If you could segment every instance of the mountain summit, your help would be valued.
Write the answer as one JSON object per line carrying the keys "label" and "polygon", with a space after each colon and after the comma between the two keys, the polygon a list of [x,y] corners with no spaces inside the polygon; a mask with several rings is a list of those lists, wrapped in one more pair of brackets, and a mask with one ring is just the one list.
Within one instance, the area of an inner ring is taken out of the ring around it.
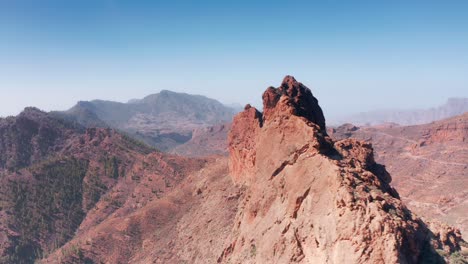
{"label": "mountain summit", "polygon": [[230,171],[233,181],[247,188],[225,249],[217,262],[236,263],[421,263],[428,260],[442,261],[432,246],[452,252],[460,249],[456,242],[461,240],[459,231],[446,227],[441,232],[429,230],[426,224],[414,216],[402,203],[397,192],[390,186],[391,178],[384,166],[374,162],[372,145],[353,139],[334,141],[325,133],[325,122],[321,108],[309,89],[288,75],[279,88],[268,88],[263,95],[264,113],[249,106],[235,117],[229,137]]}
{"label": "mountain summit", "polygon": [[287,102],[280,102],[287,107],[291,114],[303,117],[319,126],[320,130],[324,133],[326,131],[325,126],[325,119],[322,110],[318,104],[318,100],[312,95],[311,90],[298,81],[292,76],[287,75],[283,80],[281,86],[277,88],[269,87],[264,93],[262,97],[263,98],[264,112],[264,118],[268,119],[271,112],[275,109],[281,98]]}
{"label": "mountain summit", "polygon": [[166,90],[162,90],[161,92],[147,96],[142,99],[133,99],[126,103],[100,100],[86,101],[79,102],[73,107],[66,112],[56,113],[61,116],[76,121],[85,126],[90,127],[111,127],[125,132],[163,151],[168,151],[173,148],[186,142],[191,139],[193,130],[226,122],[231,120],[235,110],[226,106],[215,100],[199,95],[194,95],[174,92]]}

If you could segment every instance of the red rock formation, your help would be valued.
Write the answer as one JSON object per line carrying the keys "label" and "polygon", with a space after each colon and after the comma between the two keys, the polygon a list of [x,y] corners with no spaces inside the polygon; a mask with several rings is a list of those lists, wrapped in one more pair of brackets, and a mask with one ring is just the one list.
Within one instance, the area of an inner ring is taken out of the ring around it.
{"label": "red rock formation", "polygon": [[286,102],[283,102],[283,110],[290,113],[290,114],[303,117],[317,125],[318,125],[321,131],[326,134],[325,125],[325,118],[316,98],[312,94],[309,88],[308,88],[291,76],[286,76],[283,81],[280,87],[276,88],[270,87],[263,93],[264,114],[263,116],[265,120],[270,119],[270,113],[277,109],[277,105],[281,98],[285,98]]}
{"label": "red rock formation", "polygon": [[[445,243],[432,234],[422,221],[413,217],[403,205],[394,189],[389,185],[391,178],[383,166],[375,163],[371,145],[357,140],[332,141],[326,134],[325,120],[316,99],[309,90],[289,75],[278,89],[269,87],[263,95],[264,114],[250,107],[236,116],[229,136],[230,172],[234,182],[248,187],[235,220],[235,225],[218,262],[230,263],[418,263],[430,259],[437,260],[438,256],[430,245],[431,236],[439,243]],[[455,246],[461,238],[455,233],[449,232]],[[447,251],[460,248],[448,246]]]}
{"label": "red rock formation", "polygon": [[[235,116],[233,125],[229,134],[230,158],[232,161],[230,164],[230,169],[234,181],[237,182],[243,181],[247,178],[253,177],[255,174],[256,155],[255,154],[256,136],[262,124],[262,117],[260,112],[255,108],[247,105],[244,111]],[[243,179],[239,179],[242,175]]]}
{"label": "red rock formation", "polygon": [[[273,177],[290,161],[291,150],[297,151],[293,157],[300,155],[308,149],[315,149],[320,152],[326,152],[331,150],[331,140],[326,136],[325,119],[317,100],[308,88],[298,82],[291,76],[285,76],[282,85],[278,88],[269,87],[263,94],[264,113],[262,114],[255,108],[247,105],[244,111],[235,116],[232,128],[228,137],[231,162],[230,167],[232,177],[235,182],[249,182],[250,178],[259,173],[258,169],[267,169],[265,173]],[[270,149],[264,152],[256,152],[257,146]],[[262,129],[264,123],[273,124]],[[288,144],[282,144],[287,140]]]}

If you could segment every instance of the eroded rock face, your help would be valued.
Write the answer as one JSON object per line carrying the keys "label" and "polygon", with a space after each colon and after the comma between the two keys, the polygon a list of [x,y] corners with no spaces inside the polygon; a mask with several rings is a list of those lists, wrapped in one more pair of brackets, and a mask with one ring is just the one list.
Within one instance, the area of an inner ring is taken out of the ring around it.
{"label": "eroded rock face", "polygon": [[286,166],[308,150],[326,153],[332,150],[330,138],[326,135],[325,119],[317,100],[308,88],[298,82],[291,76],[286,76],[279,88],[269,87],[263,94],[264,114],[260,113],[256,108],[247,105],[244,111],[235,116],[232,127],[228,137],[230,157],[231,161],[230,166],[231,174],[235,182],[249,183],[253,175],[269,175],[272,179]]}
{"label": "eroded rock face", "polygon": [[[233,124],[236,124],[232,127],[228,137],[230,148],[230,160],[231,158],[230,169],[234,181],[239,182],[254,176],[255,172],[256,154],[255,149],[258,132],[262,125],[262,117],[260,112],[255,108],[247,105],[244,111],[235,116]],[[243,177],[241,179],[237,177]]]}
{"label": "eroded rock face", "polygon": [[[383,166],[375,163],[371,144],[351,139],[334,142],[326,135],[325,120],[317,100],[307,88],[288,75],[279,88],[268,88],[263,95],[264,110],[263,114],[251,106],[236,116],[229,136],[230,172],[233,182],[247,186],[246,194],[240,206],[233,229],[218,262],[236,263],[420,263],[428,259],[442,261],[441,257],[436,254],[433,245],[449,251],[458,250],[458,246],[443,246],[442,236],[434,235],[421,220],[414,218],[409,210],[403,206],[396,191],[390,186],[391,178]],[[453,232],[451,237],[444,240],[456,245],[461,238]]]}

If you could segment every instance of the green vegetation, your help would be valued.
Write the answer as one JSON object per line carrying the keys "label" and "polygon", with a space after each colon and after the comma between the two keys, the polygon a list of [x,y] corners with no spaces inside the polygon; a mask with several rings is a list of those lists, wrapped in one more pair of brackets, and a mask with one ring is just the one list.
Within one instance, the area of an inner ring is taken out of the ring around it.
{"label": "green vegetation", "polygon": [[448,263],[453,264],[468,264],[468,262],[466,258],[459,252],[461,251],[458,251],[451,254],[449,260],[450,262]]}
{"label": "green vegetation", "polygon": [[117,179],[119,176],[119,163],[120,163],[116,156],[112,156],[111,158],[107,157],[104,160],[104,165],[105,175],[112,178]]}
{"label": "green vegetation", "polygon": [[65,263],[72,263],[93,264],[94,262],[90,259],[86,257],[85,256],[80,246],[75,244],[72,244],[66,248],[62,248],[61,250],[62,256],[62,262]]}
{"label": "green vegetation", "polygon": [[77,256],[81,258],[83,255],[81,248],[77,245],[75,244],[73,244],[66,248],[62,248],[61,251],[62,254],[64,258],[68,258],[71,256]]}
{"label": "green vegetation", "polygon": [[[62,245],[70,239],[84,217],[84,213],[82,208],[83,180],[88,168],[88,162],[72,158],[64,160],[55,160],[43,163],[41,167],[32,169],[33,180],[20,180],[10,181],[6,191],[6,200],[10,201],[8,211],[13,212],[12,219],[19,236],[14,249],[8,260],[9,263],[34,263],[35,259],[42,257],[44,251],[49,252]],[[45,249],[40,246],[41,241],[46,243],[50,247]]]}
{"label": "green vegetation", "polygon": [[135,149],[138,151],[143,153],[144,154],[149,154],[149,153],[157,151],[156,149],[137,139],[131,136],[126,133],[121,131],[122,135],[122,137],[124,140],[125,145],[127,148],[128,149]]}
{"label": "green vegetation", "polygon": [[437,254],[439,254],[441,256],[445,258],[449,256],[449,252],[448,254],[445,250],[441,249],[436,249]]}
{"label": "green vegetation", "polygon": [[250,257],[253,258],[255,257],[257,252],[256,245],[252,244],[251,243],[250,253]]}
{"label": "green vegetation", "polygon": [[83,197],[86,197],[86,202],[85,200],[84,206],[86,211],[92,209],[99,200],[104,192],[105,192],[107,188],[106,187],[102,182],[99,176],[98,177],[98,172],[94,172],[88,176],[86,181],[83,184]]}

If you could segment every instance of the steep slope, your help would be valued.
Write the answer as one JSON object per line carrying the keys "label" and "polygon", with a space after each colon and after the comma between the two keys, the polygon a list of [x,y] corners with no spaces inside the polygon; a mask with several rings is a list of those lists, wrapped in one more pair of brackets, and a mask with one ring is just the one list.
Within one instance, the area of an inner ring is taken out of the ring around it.
{"label": "steep slope", "polygon": [[[153,196],[162,195],[183,179],[187,168],[199,169],[206,161],[169,157],[164,155],[110,129],[85,129],[54,118],[48,114],[33,108],[28,108],[17,117],[0,120],[2,162],[0,168],[0,263],[32,263],[60,247],[74,237],[78,228],[86,228],[97,224],[125,204],[131,209],[141,205],[140,199],[149,193]],[[136,188],[136,184],[142,177],[151,178],[150,184]],[[125,185],[119,193],[112,192],[115,187]],[[133,196],[127,192],[135,192]],[[103,206],[98,209],[97,204]]]}
{"label": "steep slope", "polygon": [[347,138],[351,137],[371,142],[375,148],[376,160],[387,165],[388,170],[394,178],[394,184],[399,191],[403,199],[412,211],[428,219],[437,219],[462,229],[462,234],[466,235],[468,231],[468,193],[466,189],[468,185],[468,113],[463,115],[423,125],[413,126],[388,126],[360,127],[349,125],[339,127],[331,131],[333,138]]}
{"label": "steep slope", "polygon": [[344,117],[333,122],[337,124],[351,123],[358,125],[376,125],[386,123],[396,123],[402,125],[415,125],[429,123],[435,121],[452,117],[462,114],[468,111],[468,98],[449,98],[445,104],[438,107],[428,109],[406,110],[385,110],[366,112]]}
{"label": "steep slope", "polygon": [[412,216],[411,212],[404,207],[397,193],[390,185],[391,178],[383,166],[375,163],[371,144],[349,139],[335,142],[325,133],[325,120],[318,104],[308,88],[287,75],[280,88],[268,88],[263,96],[264,106],[263,114],[248,105],[244,111],[236,116],[229,136],[230,170],[234,181],[247,188],[225,249],[217,262],[234,263],[424,263],[428,261],[438,262],[442,260],[433,249],[433,244],[450,252],[459,249],[460,233],[450,227],[440,233],[430,231],[422,221]]}
{"label": "steep slope", "polygon": [[63,147],[66,139],[77,132],[82,133],[84,129],[58,119],[55,119],[35,108],[26,108],[23,112],[16,117],[10,117],[3,119],[0,118],[0,169],[15,170],[29,165],[55,152],[57,147]]}
{"label": "steep slope", "polygon": [[[103,220],[94,225],[82,225],[74,239],[45,259],[43,263],[76,263],[87,259],[91,263],[214,263],[223,249],[223,244],[234,224],[234,219],[238,206],[239,199],[242,195],[242,190],[233,185],[227,173],[227,158],[207,159],[201,170],[185,170],[180,173],[186,176],[183,181],[166,193],[148,193],[140,194],[140,188],[147,184],[151,184],[149,177],[143,176],[129,196],[138,195],[141,202],[138,206],[126,203]],[[110,197],[120,194],[128,180],[116,186],[111,193]],[[95,210],[103,210],[105,203],[99,202]],[[181,168],[187,167],[188,159],[184,162],[178,163]],[[93,219],[92,213],[88,218]]]}
{"label": "steep slope", "polygon": [[159,93],[151,95],[139,100],[132,100],[127,103],[121,103],[109,101],[97,100],[86,102],[79,102],[76,106],[65,112],[60,112],[56,114],[81,123],[86,126],[108,126],[122,130],[133,135],[149,144],[154,146],[163,151],[166,151],[186,142],[191,139],[193,130],[230,121],[235,111],[235,110],[225,106],[217,101],[203,96],[178,93],[164,90]]}

